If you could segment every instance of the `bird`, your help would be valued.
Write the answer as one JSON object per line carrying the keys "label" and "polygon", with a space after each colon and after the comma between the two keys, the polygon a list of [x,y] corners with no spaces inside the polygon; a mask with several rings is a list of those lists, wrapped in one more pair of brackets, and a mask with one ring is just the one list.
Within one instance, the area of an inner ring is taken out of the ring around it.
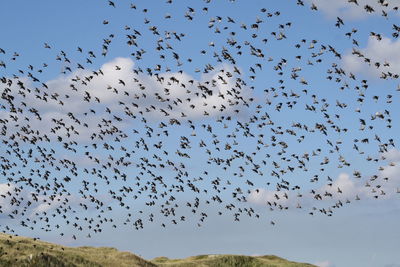
{"label": "bird", "polygon": [[[141,21],[124,24],[117,32],[112,14],[100,20],[109,33],[92,46],[83,44],[70,50],[57,51],[58,44],[52,40],[43,44],[53,61],[21,63],[24,53],[0,48],[0,67],[13,74],[1,76],[0,124],[1,140],[0,167],[4,181],[0,188],[0,212],[15,224],[0,226],[11,234],[17,226],[36,231],[56,231],[64,238],[90,238],[108,228],[129,227],[138,231],[153,222],[167,232],[169,226],[177,227],[194,219],[194,226],[202,227],[211,216],[230,216],[233,222],[242,223],[242,215],[263,222],[266,217],[272,226],[280,224],[268,213],[263,213],[261,209],[285,211],[295,207],[300,210],[308,209],[308,202],[317,205],[304,212],[313,216],[332,216],[335,209],[343,208],[353,200],[387,198],[393,190],[398,193],[398,186],[390,187],[391,177],[380,174],[388,168],[396,167],[397,162],[378,157],[396,148],[394,99],[397,91],[388,81],[398,79],[389,58],[381,62],[360,48],[359,37],[364,33],[339,15],[327,31],[346,31],[337,36],[351,47],[348,55],[342,47],[306,29],[300,37],[289,29],[299,21],[288,21],[280,10],[269,12],[270,8],[262,7],[245,19],[235,13],[236,4],[215,13],[211,5],[178,8],[176,1],[168,0],[161,4],[174,7],[160,17],[150,6],[131,4],[125,8]],[[372,89],[375,85],[356,72],[348,71],[341,63],[344,58],[351,55],[378,71],[385,91]],[[349,193],[341,169],[350,175],[362,189]],[[44,79],[55,63],[61,65],[60,78],[53,81]],[[377,28],[363,36],[384,43],[385,35]],[[126,7],[107,1],[104,5],[115,8],[116,14]],[[375,174],[367,175],[361,162],[377,169]],[[359,7],[369,14],[375,12],[376,5]],[[306,2],[298,0],[293,5],[300,13]],[[391,23],[392,37],[398,36],[400,27]],[[310,3],[311,11],[322,12],[316,3]],[[346,4],[356,7],[360,4],[355,0],[348,0]],[[108,61],[110,55],[127,55]],[[112,212],[118,212],[123,219],[116,219]],[[379,1],[381,8],[387,7],[386,1]],[[216,207],[215,215],[206,207]],[[392,14],[384,11],[385,18]]]}

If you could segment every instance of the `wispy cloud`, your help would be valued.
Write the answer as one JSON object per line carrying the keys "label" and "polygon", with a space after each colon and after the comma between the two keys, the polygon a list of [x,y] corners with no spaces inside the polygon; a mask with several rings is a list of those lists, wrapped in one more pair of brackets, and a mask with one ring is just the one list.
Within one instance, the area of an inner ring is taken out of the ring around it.
{"label": "wispy cloud", "polygon": [[335,266],[331,261],[325,260],[327,261],[320,261],[313,264],[317,266],[320,267],[333,267]]}
{"label": "wispy cloud", "polygon": [[[340,18],[347,19],[356,20],[365,18],[369,15],[381,15],[382,11],[389,12],[396,6],[400,5],[400,0],[384,1],[384,5],[382,5],[376,0],[357,0],[357,4],[351,3],[347,0],[308,0],[309,4],[314,3],[318,9],[331,18],[342,17]],[[375,12],[371,13],[365,12],[367,11],[363,8],[367,5],[373,8]]]}
{"label": "wispy cloud", "polygon": [[[270,190],[261,188],[256,190],[252,190],[250,194],[248,195],[247,200],[251,203],[257,204],[260,205],[265,205],[269,202],[270,203],[276,203],[281,205],[285,205],[290,203],[291,200],[292,202],[292,196],[291,192],[285,191]],[[289,198],[290,195],[290,200]]]}
{"label": "wispy cloud", "polygon": [[[90,140],[93,133],[98,131],[99,124],[105,126],[105,121],[112,120],[112,126],[122,129],[127,127],[133,119],[144,115],[148,120],[195,119],[209,118],[221,115],[233,115],[245,110],[250,103],[251,91],[242,81],[232,66],[225,64],[213,67],[198,80],[184,72],[151,74],[139,71],[135,67],[135,63],[129,58],[116,58],[105,64],[98,71],[84,70],[77,70],[68,75],[46,82],[46,87],[38,91],[34,89],[36,85],[27,78],[12,79],[13,84],[10,88],[10,94],[14,96],[14,104],[24,103],[22,107],[23,112],[29,122],[31,128],[54,138],[71,134],[72,140],[79,141]],[[10,119],[8,125],[13,133],[18,132],[19,121],[14,123]],[[8,118],[13,114],[2,111],[1,118]],[[18,80],[22,82],[24,87],[30,90],[21,90]],[[36,115],[31,109],[37,110]]]}
{"label": "wispy cloud", "polygon": [[[354,73],[362,73],[378,77],[382,77],[382,73],[386,73],[390,72],[394,74],[400,74],[400,40],[395,40],[382,36],[381,41],[374,37],[370,36],[366,47],[364,48],[354,50],[346,54],[343,59],[343,64],[346,69]],[[364,62],[367,58],[370,62]],[[379,66],[374,64],[378,61]]]}
{"label": "wispy cloud", "polygon": [[400,162],[400,151],[398,149],[392,148],[394,149],[391,149],[386,152],[382,153],[382,155],[386,160],[391,161]]}
{"label": "wispy cloud", "polygon": [[386,164],[380,167],[376,174],[369,177],[364,176],[360,178],[353,178],[349,173],[340,173],[337,177],[328,183],[314,190],[314,193],[304,192],[300,190],[296,193],[292,190],[270,190],[262,188],[252,190],[247,198],[249,202],[258,205],[266,205],[270,203],[274,206],[302,207],[317,201],[314,196],[319,195],[318,201],[322,203],[326,201],[348,201],[363,199],[370,199],[377,198],[385,200],[390,199],[400,193],[400,151],[396,149],[392,149],[380,155],[386,160]]}

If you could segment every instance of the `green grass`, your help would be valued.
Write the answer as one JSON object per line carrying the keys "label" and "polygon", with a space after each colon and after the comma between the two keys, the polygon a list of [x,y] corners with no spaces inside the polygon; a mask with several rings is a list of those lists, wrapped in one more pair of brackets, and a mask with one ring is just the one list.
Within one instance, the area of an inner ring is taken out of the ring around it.
{"label": "green grass", "polygon": [[117,267],[132,266],[155,267],[156,265],[137,256],[128,252],[120,252],[114,248],[102,247],[79,247],[77,248],[67,247],[23,237],[12,236],[3,234],[0,234],[0,266],[10,266],[49,267],[70,267],[91,266],[95,267],[106,266],[113,266]]}
{"label": "green grass", "polygon": [[170,267],[226,267],[230,266],[241,267],[306,267],[315,266],[310,264],[302,263],[291,262],[276,256],[269,255],[263,256],[255,256],[233,255],[201,255],[182,259],[169,259],[165,257],[157,257],[151,261],[159,266]]}
{"label": "green grass", "polygon": [[146,267],[154,267],[158,266],[171,267],[175,266],[180,267],[259,267],[263,266],[272,267],[305,267],[314,265],[291,262],[275,256],[258,256],[254,257],[250,256],[232,255],[203,255],[195,256],[183,259],[170,259],[166,257],[158,257],[150,261],[147,261],[129,252],[120,252],[114,248],[102,247],[77,247],[77,248],[62,246],[29,238],[0,234],[0,266],[31,267],[106,267],[110,266],[115,267],[135,266]]}

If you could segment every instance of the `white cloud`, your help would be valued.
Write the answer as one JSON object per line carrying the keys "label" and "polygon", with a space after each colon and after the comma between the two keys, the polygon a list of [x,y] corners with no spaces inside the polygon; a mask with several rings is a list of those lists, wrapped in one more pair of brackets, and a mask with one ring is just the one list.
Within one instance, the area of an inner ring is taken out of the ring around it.
{"label": "white cloud", "polygon": [[13,191],[15,187],[13,184],[1,183],[0,186],[0,205],[2,213],[9,213],[7,212],[11,211],[12,207],[8,200],[2,196],[8,197],[8,192],[13,193]]}
{"label": "white cloud", "polygon": [[[321,193],[328,192],[332,193],[334,199],[345,199],[354,200],[357,196],[361,199],[373,199],[376,195],[380,199],[389,199],[396,195],[398,190],[400,190],[400,161],[398,162],[392,162],[388,165],[382,166],[383,169],[378,172],[376,178],[372,179],[368,176],[363,179],[357,179],[351,178],[349,174],[344,173],[340,174],[337,179],[333,181],[332,186],[325,185],[317,191]],[[342,193],[338,194],[338,187]]]}
{"label": "white cloud", "polygon": [[313,264],[319,267],[334,267],[334,264],[332,262],[328,261],[320,261]]}
{"label": "white cloud", "polygon": [[[122,129],[130,124],[132,120],[125,112],[129,112],[134,116],[140,116],[141,112],[147,119],[166,120],[183,118],[188,119],[195,119],[208,118],[220,115],[236,114],[235,110],[245,111],[245,104],[251,93],[234,72],[232,66],[225,64],[214,67],[214,70],[202,75],[198,80],[184,72],[171,73],[169,72],[152,75],[142,72],[134,73],[135,63],[129,58],[117,58],[101,66],[95,73],[89,70],[77,70],[68,75],[46,82],[47,88],[37,92],[33,89],[37,86],[26,78],[13,79],[13,83],[10,94],[14,96],[13,103],[18,107],[22,101],[28,106],[22,107],[24,111],[19,117],[23,118],[24,114],[29,120],[29,125],[33,129],[54,137],[67,135],[67,127],[73,126],[79,134],[70,139],[77,141],[90,140],[90,136],[99,130],[98,125],[103,123],[103,119],[112,120],[112,125]],[[25,97],[19,94],[18,80],[22,81],[26,87],[31,89],[30,94],[25,89]],[[9,121],[8,126],[11,133],[21,132],[16,125],[21,123]],[[58,124],[54,119],[67,124],[55,133],[50,133]],[[34,107],[41,116],[41,120],[28,110]],[[6,118],[13,114],[2,111],[2,118]],[[72,115],[82,123],[77,124],[68,114]],[[117,122],[114,115],[123,119]],[[42,100],[44,93],[47,100]],[[107,107],[111,112],[105,112]]]}
{"label": "white cloud", "polygon": [[[395,195],[398,195],[400,191],[400,160],[397,158],[393,158],[394,160],[389,162],[389,164],[383,167],[383,169],[379,174],[380,181],[382,181],[380,190],[381,190],[386,193],[386,197],[391,197]],[[399,153],[398,149],[396,151],[392,153],[395,154]],[[399,155],[394,155],[397,156]]]}
{"label": "white cloud", "polygon": [[12,191],[14,187],[12,186],[14,185],[9,184],[11,185],[3,183],[1,184],[0,185],[0,195],[3,195],[8,193],[6,192]]}
{"label": "white cloud", "polygon": [[394,149],[391,149],[386,152],[382,153],[382,155],[386,160],[391,161],[400,162],[400,151],[398,149],[392,148]]}
{"label": "white cloud", "polygon": [[[262,189],[258,189],[258,191],[256,190],[252,190],[250,194],[248,195],[247,200],[251,203],[262,205],[266,205],[268,201],[269,202],[272,203],[276,202],[278,204],[284,205],[288,203],[289,202],[289,198],[288,191],[281,191]],[[285,195],[285,193],[287,195],[287,199]]]}
{"label": "white cloud", "polygon": [[[358,4],[350,3],[346,0],[308,0],[309,3],[313,3],[319,8],[317,9],[321,11],[329,17],[332,18],[340,17],[344,19],[350,19],[354,20],[358,19],[362,19],[370,15],[381,15],[383,10],[388,13],[396,6],[400,5],[400,0],[394,0],[386,1],[389,5],[386,7],[380,5],[377,0],[357,0]],[[365,4],[370,6],[376,11],[372,13],[367,13],[364,8]]]}
{"label": "white cloud", "polygon": [[[334,199],[353,198],[358,194],[360,194],[363,192],[363,188],[358,185],[355,181],[351,179],[349,174],[345,173],[341,173],[332,183],[332,185],[325,185],[317,191],[323,194],[326,192],[330,193],[333,195]],[[340,191],[341,193],[338,192]]]}
{"label": "white cloud", "polygon": [[[161,109],[167,110],[171,117],[180,117],[182,112],[186,114],[189,118],[203,117],[206,110],[212,116],[220,114],[219,110],[223,104],[226,108],[225,112],[231,112],[242,104],[232,105],[236,99],[232,88],[240,89],[236,86],[236,80],[232,67],[226,64],[215,67],[215,70],[206,74],[198,81],[184,72],[166,73],[161,73],[157,76],[133,71],[135,64],[130,58],[117,58],[107,63],[100,68],[104,75],[95,76],[89,71],[78,71],[66,77],[62,77],[48,82],[47,85],[55,91],[60,92],[71,91],[70,86],[72,78],[78,76],[82,79],[88,76],[94,76],[87,86],[76,85],[78,92],[67,102],[72,105],[74,111],[82,111],[87,110],[88,104],[82,101],[86,91],[93,97],[98,97],[102,103],[111,109],[119,107],[119,101],[125,102],[128,106],[133,102],[139,105],[139,110],[144,111],[153,105],[157,109],[148,116],[166,117]],[[244,86],[243,90],[236,95],[247,97],[249,93]],[[72,109],[69,105],[61,109]],[[167,107],[171,105],[172,109]],[[128,97],[125,93],[129,93]],[[176,105],[173,101],[177,101]],[[212,108],[215,104],[216,108]]]}
{"label": "white cloud", "polygon": [[57,205],[53,203],[42,203],[37,206],[37,207],[32,210],[32,214],[39,213],[39,214],[44,212],[48,212],[47,211],[52,209]]}
{"label": "white cloud", "polygon": [[[36,191],[32,191],[28,189],[22,189],[15,184],[11,183],[7,184],[2,183],[0,186],[0,204],[2,213],[0,213],[0,217],[3,227],[8,226],[12,227],[15,224],[19,224],[19,221],[25,221],[26,218],[32,219],[47,213],[53,212],[61,206],[65,207],[65,201],[67,201],[72,213],[82,210],[81,205],[84,204],[88,208],[84,210],[87,213],[96,210],[91,200],[75,194],[68,194],[52,196],[49,194],[41,194]],[[116,201],[107,195],[99,195],[95,198],[109,205]],[[15,203],[16,199],[22,202],[20,204]],[[7,193],[10,192],[11,196]]]}
{"label": "white cloud", "polygon": [[[6,183],[0,184],[0,204],[3,214],[10,214],[14,210],[21,210],[23,208],[14,203],[13,196],[17,199],[23,199],[23,203],[29,201],[33,204],[30,205],[26,214],[31,215],[37,212],[41,213],[49,210],[53,208],[58,204],[57,199],[53,201],[49,197],[45,196],[38,196],[36,201],[33,197],[31,193],[34,193],[27,190],[21,190],[20,188],[16,188],[15,184],[11,183],[5,184]],[[15,213],[14,217],[16,218],[20,215],[16,214]],[[11,193],[11,196],[7,193]]]}
{"label": "white cloud", "polygon": [[[368,40],[367,47],[358,50],[365,57],[360,57],[352,52],[346,54],[343,59],[343,64],[345,69],[354,73],[362,73],[379,77],[384,73],[390,72],[394,74],[400,73],[400,40],[392,40],[386,37],[382,37],[382,40],[378,40],[374,37],[370,36]],[[364,58],[368,58],[372,61],[370,65],[364,62]],[[375,62],[379,62],[380,64],[379,68],[375,67]]]}
{"label": "white cloud", "polygon": [[[311,193],[298,191],[298,194],[288,190],[271,190],[260,188],[257,190],[252,190],[250,194],[248,195],[247,200],[251,203],[259,205],[266,205],[268,201],[273,204],[285,206],[296,207],[299,203],[302,207],[305,203],[310,204],[310,201],[314,199],[314,197]],[[322,200],[326,200],[331,199],[336,200],[340,199],[353,198],[358,194],[363,194],[364,190],[360,185],[351,179],[349,175],[345,173],[341,173],[332,183],[332,185],[325,185],[315,190],[316,194],[320,194],[322,196]],[[332,198],[325,197],[325,192],[332,193]],[[338,190],[342,191],[339,195]]]}
{"label": "white cloud", "polygon": [[[304,208],[310,206],[313,202],[318,201],[313,197],[318,194],[322,197],[318,202],[325,203],[330,203],[330,201],[340,201],[360,199],[373,199],[376,195],[380,199],[390,199],[397,194],[400,189],[400,161],[392,161],[387,165],[383,166],[381,170],[377,174],[376,179],[370,181],[369,177],[362,177],[366,179],[357,179],[346,173],[342,173],[329,184],[326,184],[316,189],[314,194],[303,191],[299,191],[297,195],[292,191],[284,190],[279,191],[260,188],[256,190],[252,190],[247,198],[248,202],[253,204],[266,206],[268,202],[275,206],[297,207],[299,205]],[[397,149],[384,153],[397,160],[400,153]]]}

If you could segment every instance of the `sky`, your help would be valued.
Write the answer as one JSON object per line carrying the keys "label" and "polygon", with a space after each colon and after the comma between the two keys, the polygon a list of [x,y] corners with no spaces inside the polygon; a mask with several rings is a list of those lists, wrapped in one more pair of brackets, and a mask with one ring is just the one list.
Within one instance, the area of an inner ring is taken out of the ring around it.
{"label": "sky", "polygon": [[[400,220],[400,152],[398,142],[400,108],[397,104],[399,100],[400,44],[394,26],[399,25],[398,1],[359,0],[357,5],[344,0],[220,1],[114,1],[115,7],[107,1],[49,1],[4,0],[1,8],[0,77],[2,77],[0,107],[1,138],[0,227],[3,231],[71,246],[109,246],[134,253],[148,259],[160,256],[175,258],[204,254],[274,255],[323,267],[360,266],[400,266],[397,242],[400,236],[396,222]],[[366,12],[365,5],[371,6],[375,12]]]}

